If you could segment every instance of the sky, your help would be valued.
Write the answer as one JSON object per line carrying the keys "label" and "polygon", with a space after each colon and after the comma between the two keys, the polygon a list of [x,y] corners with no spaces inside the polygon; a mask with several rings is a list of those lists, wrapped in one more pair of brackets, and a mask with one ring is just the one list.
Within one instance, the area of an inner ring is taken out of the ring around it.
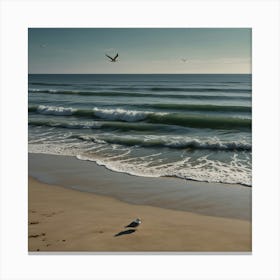
{"label": "sky", "polygon": [[[146,74],[161,73],[181,74],[196,73],[251,73],[251,29],[247,28],[28,28],[28,72],[33,74],[38,73],[53,73],[96,74],[119,73],[137,74],[142,73]],[[117,63],[112,63],[105,55],[115,56],[116,52],[120,55]]]}

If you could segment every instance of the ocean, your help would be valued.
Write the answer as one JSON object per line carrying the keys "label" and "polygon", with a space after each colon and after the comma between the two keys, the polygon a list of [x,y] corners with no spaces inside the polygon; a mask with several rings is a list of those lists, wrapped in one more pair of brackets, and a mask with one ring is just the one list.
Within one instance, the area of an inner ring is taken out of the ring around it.
{"label": "ocean", "polygon": [[219,182],[251,186],[252,158],[252,133],[251,126],[252,96],[251,75],[246,74],[107,74],[29,74],[28,81],[28,152],[74,156],[80,160],[92,161],[111,170],[146,177],[160,177],[169,176],[205,182]]}

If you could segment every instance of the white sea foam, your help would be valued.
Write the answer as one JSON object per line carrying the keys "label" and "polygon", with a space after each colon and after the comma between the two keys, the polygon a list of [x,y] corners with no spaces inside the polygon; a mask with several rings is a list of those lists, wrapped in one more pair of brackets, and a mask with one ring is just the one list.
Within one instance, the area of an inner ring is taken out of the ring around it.
{"label": "white sea foam", "polygon": [[86,128],[84,129],[88,128],[92,129],[94,128],[98,128],[102,127],[102,124],[98,122],[93,121],[83,122],[71,121],[73,122],[66,123],[65,122],[64,127],[73,128]]}
{"label": "white sea foam", "polygon": [[52,115],[71,115],[77,110],[72,108],[71,107],[69,108],[62,107],[52,106],[39,105],[37,109],[37,111],[41,113],[41,114]]}
{"label": "white sea foam", "polygon": [[[209,138],[196,138],[177,136],[133,135],[119,136],[109,133],[97,133],[85,135],[77,135],[73,132],[66,134],[63,130],[58,134],[48,134],[43,137],[38,138],[38,143],[35,136],[29,143],[29,152],[52,154],[77,156],[80,160],[90,160],[111,170],[138,176],[151,177],[172,176],[187,179],[211,182],[238,183],[246,185],[251,185],[251,171],[250,144],[249,140],[229,141],[221,140],[217,137]],[[223,149],[222,153],[229,153],[233,156],[230,160],[217,159],[208,156],[215,152]],[[172,151],[164,149],[158,150],[157,146],[170,147],[175,148],[180,147],[179,150]],[[194,152],[186,148],[195,146],[195,151],[200,147],[206,151]],[[244,148],[244,151],[237,153],[233,148]],[[92,121],[87,124],[92,126]]]}
{"label": "white sea foam", "polygon": [[40,153],[75,156],[81,160],[93,161],[113,171],[125,173],[137,176],[150,177],[156,177],[169,176],[200,181],[213,182],[233,183],[238,184],[251,185],[251,172],[250,157],[245,158],[240,158],[237,153],[233,153],[232,159],[226,163],[219,160],[210,159],[208,155],[197,158],[190,157],[186,151],[184,154],[179,153],[179,157],[167,162],[164,154],[160,153],[154,153],[144,156],[137,156],[132,152],[136,149],[129,147],[125,148],[120,145],[114,145],[114,149],[104,141],[96,138],[90,137],[91,141],[87,141],[75,143],[64,143],[57,141],[50,143],[38,144],[34,142],[29,144],[29,152]]}
{"label": "white sea foam", "polygon": [[210,138],[194,138],[183,136],[174,136],[172,137],[163,135],[159,136],[149,135],[130,135],[122,136],[111,134],[105,134],[101,135],[83,135],[78,138],[83,140],[96,142],[101,141],[104,143],[113,144],[117,144],[129,146],[133,146],[154,147],[159,146],[173,148],[194,148],[198,149],[221,150],[251,150],[251,143],[245,140],[227,141],[223,140],[223,141],[216,137]]}
{"label": "white sea foam", "polygon": [[220,139],[216,138],[212,138],[202,139],[186,137],[168,137],[165,139],[163,139],[163,145],[168,147],[179,148],[185,148],[190,147],[202,149],[207,149],[228,150],[233,150],[237,149],[242,150],[250,150],[251,148],[251,144],[244,140],[234,141],[221,141]]}
{"label": "white sea foam", "polygon": [[97,138],[97,137],[89,135],[82,135],[78,137],[79,139],[87,141],[91,141],[95,143],[103,144],[107,144],[106,143],[104,140],[100,139]]}
{"label": "white sea foam", "polygon": [[28,92],[40,92],[41,90],[42,89],[31,88],[27,89],[30,91]]}
{"label": "white sea foam", "polygon": [[130,122],[137,121],[145,119],[149,112],[143,111],[127,110],[119,108],[115,109],[102,109],[95,107],[93,110],[94,114],[98,117],[105,119],[112,120],[119,120],[126,121]]}
{"label": "white sea foam", "polygon": [[199,181],[210,182],[218,182],[236,184],[241,184],[251,186],[251,176],[250,169],[235,158],[229,163],[225,163],[215,160],[210,160],[206,156],[198,159],[195,166],[190,156],[178,161],[154,166],[148,161],[139,162],[139,159],[131,160],[133,159],[123,160],[111,160],[107,158],[87,156],[85,155],[79,155],[78,158],[82,160],[87,160],[96,162],[98,164],[116,172],[120,172],[136,176],[151,177],[164,177],[166,176]]}

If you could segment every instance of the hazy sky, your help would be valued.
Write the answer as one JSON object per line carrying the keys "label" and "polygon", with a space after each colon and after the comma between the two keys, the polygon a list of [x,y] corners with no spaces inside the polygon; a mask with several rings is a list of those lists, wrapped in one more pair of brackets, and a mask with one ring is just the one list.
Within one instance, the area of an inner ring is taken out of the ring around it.
{"label": "hazy sky", "polygon": [[[222,29],[218,28],[168,28],[91,28],[30,28],[28,35],[28,47],[29,73],[251,73],[251,29],[245,28]],[[119,52],[119,59],[118,63],[112,63],[105,57],[105,53],[113,56]],[[181,60],[186,58],[186,62]]]}

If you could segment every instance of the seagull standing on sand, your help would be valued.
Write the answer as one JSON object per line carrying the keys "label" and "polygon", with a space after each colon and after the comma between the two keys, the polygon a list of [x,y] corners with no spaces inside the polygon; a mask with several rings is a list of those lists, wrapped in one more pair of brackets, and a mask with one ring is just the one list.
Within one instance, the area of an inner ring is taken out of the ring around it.
{"label": "seagull standing on sand", "polygon": [[129,224],[130,225],[125,226],[125,228],[132,227],[134,228],[139,226],[141,224],[141,220],[138,218],[136,219]]}
{"label": "seagull standing on sand", "polygon": [[113,58],[110,56],[106,54],[107,57],[111,59],[110,62],[117,62],[117,60],[116,60],[118,56],[118,52],[114,58]]}

